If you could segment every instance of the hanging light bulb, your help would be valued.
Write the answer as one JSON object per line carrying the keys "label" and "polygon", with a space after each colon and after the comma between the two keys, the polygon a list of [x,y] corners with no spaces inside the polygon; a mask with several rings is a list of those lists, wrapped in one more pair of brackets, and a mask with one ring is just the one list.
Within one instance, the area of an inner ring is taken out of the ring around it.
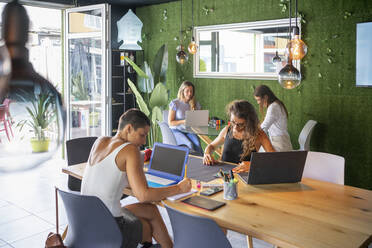
{"label": "hanging light bulb", "polygon": [[[3,52],[5,48],[1,48],[0,57],[0,102],[7,101],[8,105],[6,116],[9,124],[6,128],[8,128],[9,135],[8,140],[1,136],[0,151],[0,173],[24,170],[33,168],[39,165],[53,156],[62,142],[64,137],[65,117],[65,111],[62,105],[62,101],[61,96],[52,84],[35,72],[31,64],[28,60],[28,50],[25,46],[27,42],[28,38],[29,19],[25,8],[15,0],[7,4],[4,8],[2,15],[2,34],[10,57],[11,65],[11,74],[7,65],[7,59]],[[9,74],[8,80],[2,80]]]}
{"label": "hanging light bulb", "polygon": [[[196,54],[198,47],[195,41],[194,35],[193,34],[191,41],[188,46],[188,50],[190,54]],[[194,3],[194,0],[192,0],[192,32],[194,32],[194,11],[193,13],[194,7],[193,8]]]}
{"label": "hanging light bulb", "polygon": [[186,52],[184,50],[184,46],[182,44],[182,10],[182,0],[180,2],[180,45],[176,48],[178,52],[177,52],[176,56],[176,60],[178,63],[182,65],[188,61],[188,56]]}
{"label": "hanging light bulb", "polygon": [[176,55],[176,59],[178,63],[182,65],[186,62],[188,61],[188,56],[186,52],[184,51],[184,47],[181,45],[180,44],[177,48],[177,52],[178,51]]}
{"label": "hanging light bulb", "polygon": [[192,37],[192,40],[188,46],[188,50],[190,54],[196,54],[198,47],[198,46],[195,41],[194,37]]}
{"label": "hanging light bulb", "polygon": [[292,65],[292,62],[289,58],[287,65],[281,69],[278,75],[279,83],[283,88],[288,89],[292,89],[296,87],[300,84],[301,80],[301,75],[299,71]]}
{"label": "hanging light bulb", "polygon": [[295,2],[295,25],[296,25],[293,29],[293,37],[289,43],[287,45],[287,49],[290,59],[295,60],[299,60],[303,58],[307,53],[307,46],[300,38],[299,32],[299,28],[297,24],[297,9],[298,5],[297,0]]}
{"label": "hanging light bulb", "polygon": [[[278,81],[281,86],[286,89],[292,89],[298,86],[301,82],[301,73],[293,66],[292,61],[292,60],[288,54],[287,59],[287,63],[279,72],[278,77]],[[291,0],[289,2],[289,21],[290,19],[289,26],[289,36],[290,38],[291,22]],[[289,41],[287,45],[288,51],[292,50],[291,49],[291,44]]]}
{"label": "hanging light bulb", "polygon": [[287,44],[287,48],[290,59],[295,60],[299,60],[303,58],[307,53],[307,45],[300,39],[299,34],[299,29],[297,26],[293,28],[293,39]]}

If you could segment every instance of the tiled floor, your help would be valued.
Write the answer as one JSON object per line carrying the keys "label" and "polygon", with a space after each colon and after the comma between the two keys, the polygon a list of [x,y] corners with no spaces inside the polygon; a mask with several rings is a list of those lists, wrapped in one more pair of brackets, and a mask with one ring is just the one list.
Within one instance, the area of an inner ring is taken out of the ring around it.
{"label": "tiled floor", "polygon": [[[55,204],[54,185],[62,189],[66,189],[67,176],[61,172],[61,167],[65,165],[65,161],[60,159],[53,159],[43,165],[35,169],[28,171],[10,174],[0,174],[0,248],[7,248],[13,247],[18,248],[39,248],[44,247],[45,240],[49,232],[55,232]],[[247,247],[245,236],[234,232],[228,232],[228,237],[234,248]],[[59,218],[60,226],[60,230],[63,230],[67,224],[67,219],[64,210],[63,204],[60,200],[59,204],[60,214]],[[264,241],[254,240],[254,248],[273,247],[263,242]],[[165,209],[159,208],[166,222],[168,229],[171,234],[171,227]],[[122,200],[122,204],[127,204],[136,201],[132,196]]]}

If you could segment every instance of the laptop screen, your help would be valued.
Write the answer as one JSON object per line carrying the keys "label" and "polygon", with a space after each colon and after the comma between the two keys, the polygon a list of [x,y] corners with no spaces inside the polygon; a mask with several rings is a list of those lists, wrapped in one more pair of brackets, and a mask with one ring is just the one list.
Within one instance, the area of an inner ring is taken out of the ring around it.
{"label": "laptop screen", "polygon": [[169,145],[167,144],[155,143],[152,154],[148,172],[155,175],[161,176],[165,176],[170,179],[178,180],[183,178],[185,164],[187,163],[189,150],[187,147]]}

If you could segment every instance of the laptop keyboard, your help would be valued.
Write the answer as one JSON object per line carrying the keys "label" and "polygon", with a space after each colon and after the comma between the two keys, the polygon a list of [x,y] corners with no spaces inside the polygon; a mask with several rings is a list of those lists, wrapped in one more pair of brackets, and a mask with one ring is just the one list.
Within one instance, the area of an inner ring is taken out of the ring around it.
{"label": "laptop keyboard", "polygon": [[153,182],[157,184],[164,185],[169,185],[175,182],[174,180],[170,180],[165,178],[160,177],[145,173],[147,174],[145,174],[147,181]]}

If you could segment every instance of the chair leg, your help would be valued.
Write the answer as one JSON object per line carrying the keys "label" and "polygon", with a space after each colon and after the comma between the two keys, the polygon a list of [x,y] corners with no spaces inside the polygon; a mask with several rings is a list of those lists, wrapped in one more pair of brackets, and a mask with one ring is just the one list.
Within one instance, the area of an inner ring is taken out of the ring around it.
{"label": "chair leg", "polygon": [[7,119],[8,125],[9,128],[12,136],[14,139],[14,134],[13,133],[11,125],[12,127],[12,125],[10,121],[8,120],[10,119]]}
{"label": "chair leg", "polygon": [[252,236],[248,235],[246,236],[247,242],[247,248],[253,248],[253,241]]}
{"label": "chair leg", "polygon": [[4,125],[5,131],[8,139],[10,143],[10,136],[9,138],[8,128],[6,120],[4,120],[3,124],[4,122]]}

